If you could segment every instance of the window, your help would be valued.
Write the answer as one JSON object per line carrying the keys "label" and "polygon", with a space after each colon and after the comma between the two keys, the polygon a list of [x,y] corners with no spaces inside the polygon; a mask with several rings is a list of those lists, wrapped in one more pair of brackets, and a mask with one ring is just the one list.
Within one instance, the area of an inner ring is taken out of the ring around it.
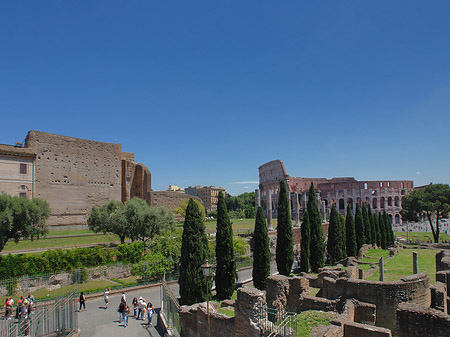
{"label": "window", "polygon": [[27,165],[22,163],[20,165],[20,174],[27,174]]}
{"label": "window", "polygon": [[19,197],[24,198],[26,198],[26,192],[20,192],[19,195]]}
{"label": "window", "polygon": [[25,190],[25,185],[20,185],[20,190]]}

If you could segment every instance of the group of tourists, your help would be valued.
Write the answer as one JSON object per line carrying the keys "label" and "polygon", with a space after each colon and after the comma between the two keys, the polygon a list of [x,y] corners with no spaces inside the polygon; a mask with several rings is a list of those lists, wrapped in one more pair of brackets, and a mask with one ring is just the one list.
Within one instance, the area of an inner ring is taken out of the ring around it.
{"label": "group of tourists", "polygon": [[[152,318],[154,313],[154,309],[152,303],[147,301],[141,296],[138,300],[135,296],[132,301],[131,306],[127,304],[126,294],[122,291],[121,301],[118,308],[119,316],[119,323],[124,322],[124,327],[128,327],[128,319],[130,316],[135,318],[137,320],[143,320],[147,319],[147,325],[152,325]],[[106,296],[105,298],[105,307],[107,307]],[[131,315],[131,308],[133,311],[133,315]]]}
{"label": "group of tourists", "polygon": [[[35,300],[35,298],[30,291],[27,297],[21,296],[16,305],[15,315],[14,317],[19,320],[25,320],[30,318]],[[7,297],[5,303],[5,319],[9,320],[13,317],[13,313],[14,299],[11,297]]]}

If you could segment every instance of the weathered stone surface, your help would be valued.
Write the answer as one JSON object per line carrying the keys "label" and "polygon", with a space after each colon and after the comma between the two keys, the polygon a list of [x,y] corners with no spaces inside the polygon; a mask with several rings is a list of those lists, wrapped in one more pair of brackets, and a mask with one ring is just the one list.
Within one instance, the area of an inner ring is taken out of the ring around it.
{"label": "weathered stone surface", "polygon": [[391,337],[392,335],[391,331],[388,329],[352,322],[346,322],[344,325],[344,337]]}
{"label": "weathered stone surface", "polygon": [[402,303],[398,305],[396,315],[397,313],[397,336],[402,337],[421,337],[425,336],[442,337],[449,336],[450,326],[450,316],[440,311],[423,306],[410,303]]}
{"label": "weathered stone surface", "polygon": [[289,282],[289,277],[281,275],[274,275],[267,278],[266,283],[267,294],[266,292],[267,300],[267,305],[268,307],[286,310],[288,302],[289,290],[290,287]]}
{"label": "weathered stone surface", "polygon": [[180,202],[187,200],[190,198],[199,201],[202,205],[203,203],[199,197],[189,195],[183,192],[177,191],[151,191],[152,206],[163,206],[173,210],[179,206]]}
{"label": "weathered stone surface", "polygon": [[450,270],[450,250],[442,250],[441,252],[437,253],[435,258],[436,264],[436,272],[448,270]]}
{"label": "weathered stone surface", "polygon": [[264,303],[266,299],[264,293],[255,288],[246,287],[238,288],[237,295],[237,301],[235,311],[235,336],[240,337],[259,337],[261,334],[261,330],[258,324],[258,319],[259,315],[258,308],[258,303]]}
{"label": "weathered stone surface", "polygon": [[407,301],[427,306],[429,306],[431,301],[429,286],[429,277],[423,273],[420,274],[412,275],[396,282],[384,282],[342,278],[335,280],[328,278],[323,278],[322,296],[329,299],[336,299],[340,297],[357,299],[361,301],[375,304],[377,309],[377,324],[384,326],[395,331],[396,309],[399,303]]}

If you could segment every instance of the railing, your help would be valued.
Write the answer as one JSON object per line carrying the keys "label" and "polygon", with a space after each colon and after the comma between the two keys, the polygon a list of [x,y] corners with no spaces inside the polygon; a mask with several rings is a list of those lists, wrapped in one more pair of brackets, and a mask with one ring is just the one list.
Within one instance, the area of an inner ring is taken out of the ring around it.
{"label": "railing", "polygon": [[297,328],[296,313],[286,312],[286,311],[274,308],[268,308],[263,299],[258,302],[258,324],[262,331],[262,336],[267,337],[290,337],[297,336]]}
{"label": "railing", "polygon": [[162,298],[161,313],[164,317],[173,336],[180,336],[181,327],[180,323],[179,312],[180,306],[177,299],[169,287],[164,277],[161,282],[162,286]]}
{"label": "railing", "polygon": [[66,296],[58,297],[51,301],[36,303],[30,314],[22,318],[13,318],[0,321],[0,337],[29,336],[44,336],[52,334],[59,337],[71,336],[78,328],[78,318],[76,313],[77,301],[78,296],[76,291]]}

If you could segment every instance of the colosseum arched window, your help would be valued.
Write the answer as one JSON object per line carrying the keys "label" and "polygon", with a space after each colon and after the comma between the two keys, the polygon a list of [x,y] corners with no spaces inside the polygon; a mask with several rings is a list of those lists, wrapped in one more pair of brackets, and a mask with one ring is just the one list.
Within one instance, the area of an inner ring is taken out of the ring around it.
{"label": "colosseum arched window", "polygon": [[348,198],[347,202],[348,208],[349,206],[352,210],[353,208],[353,199],[352,198]]}
{"label": "colosseum arched window", "polygon": [[345,209],[345,203],[344,199],[339,199],[339,209],[341,210]]}
{"label": "colosseum arched window", "polygon": [[394,206],[399,207],[399,198],[397,195],[394,199]]}
{"label": "colosseum arched window", "polygon": [[378,205],[377,204],[377,198],[373,198],[372,203],[372,208],[375,209],[376,209]]}
{"label": "colosseum arched window", "polygon": [[386,198],[382,197],[380,199],[380,208],[385,208],[385,199]]}
{"label": "colosseum arched window", "polygon": [[400,216],[401,215],[397,214],[395,216],[395,224],[400,224]]}
{"label": "colosseum arched window", "polygon": [[388,199],[387,204],[388,202],[388,206],[392,206],[392,197],[389,196]]}

